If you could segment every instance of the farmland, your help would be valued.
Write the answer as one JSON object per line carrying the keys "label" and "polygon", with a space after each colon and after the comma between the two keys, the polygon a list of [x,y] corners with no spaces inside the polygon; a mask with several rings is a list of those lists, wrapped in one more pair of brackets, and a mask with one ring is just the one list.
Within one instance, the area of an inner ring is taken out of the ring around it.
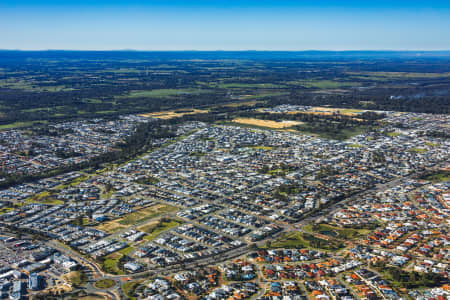
{"label": "farmland", "polygon": [[[58,121],[78,118],[113,117],[121,114],[165,111],[193,108],[207,108],[233,103],[239,100],[264,100],[268,106],[283,103],[316,106],[328,105],[342,109],[347,113],[354,113],[345,109],[371,109],[425,112],[448,112],[445,102],[450,66],[445,57],[441,57],[431,70],[426,68],[427,59],[420,63],[412,59],[401,58],[375,66],[373,58],[357,56],[345,61],[322,53],[330,61],[324,62],[307,61],[311,53],[303,53],[303,58],[296,58],[300,53],[291,53],[281,60],[276,52],[258,53],[234,53],[230,61],[230,54],[209,52],[187,53],[121,52],[121,59],[116,59],[116,53],[101,52],[103,62],[96,59],[97,52],[68,52],[34,53],[36,58],[25,60],[26,53],[4,51],[0,55],[0,129],[32,126],[35,122],[53,120]],[[57,68],[58,62],[67,63],[67,70],[62,72]],[[260,60],[261,55],[278,59]],[[215,58],[204,63],[204,57]],[[392,101],[391,97],[400,99],[404,101]],[[25,66],[18,71],[18,67]]]}

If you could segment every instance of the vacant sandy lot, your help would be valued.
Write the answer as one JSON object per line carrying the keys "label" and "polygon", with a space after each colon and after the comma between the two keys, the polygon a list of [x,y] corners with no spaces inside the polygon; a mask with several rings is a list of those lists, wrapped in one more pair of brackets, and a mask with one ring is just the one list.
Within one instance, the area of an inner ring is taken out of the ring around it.
{"label": "vacant sandy lot", "polygon": [[[339,108],[323,107],[312,107],[310,110],[306,111],[291,111],[286,113],[289,114],[293,114],[304,113],[309,114],[326,115],[330,115],[334,113],[339,113],[343,115],[353,116],[357,116],[358,114],[366,111],[367,110],[353,109],[343,109]],[[263,112],[263,109],[259,109],[256,111]],[[277,112],[276,112],[272,112],[270,113],[277,114]]]}
{"label": "vacant sandy lot", "polygon": [[86,296],[79,299],[82,300],[102,300],[106,299],[105,297],[101,296]]}
{"label": "vacant sandy lot", "polygon": [[279,122],[270,120],[264,120],[252,118],[237,118],[232,120],[234,121],[232,122],[243,124],[258,126],[272,128],[277,129],[281,129],[289,127],[296,125],[302,124],[302,122],[294,121],[283,121]]}
{"label": "vacant sandy lot", "polygon": [[[357,116],[359,112],[360,113],[365,111],[364,110],[354,109],[342,109],[338,108],[322,107],[312,107],[311,110],[305,112],[308,113],[315,114],[330,115],[334,113],[339,113],[343,115],[353,116]],[[297,112],[292,112],[295,113]]]}
{"label": "vacant sandy lot", "polygon": [[132,213],[128,214],[121,218],[105,222],[97,226],[97,229],[108,232],[109,233],[113,233],[123,229],[125,229],[142,222],[149,221],[154,218],[156,218],[166,213],[172,212],[178,209],[175,207],[163,204],[158,204],[153,206],[138,210]]}
{"label": "vacant sandy lot", "polygon": [[187,115],[201,113],[205,113],[209,112],[205,110],[193,109],[182,109],[178,110],[164,111],[157,112],[140,114],[140,116],[147,117],[151,117],[161,119],[171,119],[176,117],[180,117],[184,115]]}

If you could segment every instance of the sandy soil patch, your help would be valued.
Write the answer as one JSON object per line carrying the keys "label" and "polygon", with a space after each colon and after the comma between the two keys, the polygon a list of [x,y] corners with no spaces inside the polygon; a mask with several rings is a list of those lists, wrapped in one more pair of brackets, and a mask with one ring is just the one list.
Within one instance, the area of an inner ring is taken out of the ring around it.
{"label": "sandy soil patch", "polygon": [[180,117],[184,115],[196,114],[201,113],[205,113],[209,112],[207,110],[193,109],[182,109],[178,110],[164,111],[157,112],[140,114],[140,116],[147,117],[151,117],[161,119],[171,119],[176,117]]}
{"label": "sandy soil patch", "polygon": [[302,122],[296,121],[280,121],[280,122],[269,120],[264,120],[252,118],[237,118],[232,120],[234,121],[232,122],[243,124],[258,126],[272,128],[276,129],[280,129],[302,124]]}
{"label": "sandy soil patch", "polygon": [[324,115],[331,115],[335,113],[339,113],[343,115],[352,116],[356,116],[360,113],[364,112],[366,110],[354,109],[343,109],[339,108],[323,107],[312,107],[310,110],[306,111],[296,111],[288,112],[288,114],[307,113],[311,114]]}
{"label": "sandy soil patch", "polygon": [[103,296],[87,296],[79,298],[81,300],[102,300],[107,299]]}
{"label": "sandy soil patch", "polygon": [[147,232],[147,228],[150,228],[155,226],[159,221],[159,219],[157,219],[153,221],[145,224],[145,225],[138,226],[136,229],[140,231],[144,231]]}

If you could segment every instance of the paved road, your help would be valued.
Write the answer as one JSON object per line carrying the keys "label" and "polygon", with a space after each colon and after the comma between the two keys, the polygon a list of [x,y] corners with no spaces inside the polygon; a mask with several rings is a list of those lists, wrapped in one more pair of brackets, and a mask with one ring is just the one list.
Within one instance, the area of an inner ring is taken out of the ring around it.
{"label": "paved road", "polygon": [[[249,250],[248,246],[239,247],[226,252],[214,255],[193,261],[175,265],[163,267],[158,267],[152,270],[126,275],[121,275],[105,274],[98,265],[74,251],[62,246],[54,241],[48,242],[51,246],[75,259],[92,270],[94,279],[87,287],[88,291],[94,293],[106,293],[113,299],[119,299],[121,295],[111,292],[122,284],[124,278],[138,279],[143,277],[157,275],[164,276],[178,272],[187,269],[195,267],[200,267],[220,263],[246,254]],[[310,215],[298,222],[293,224],[285,224],[282,230],[269,239],[273,239],[281,235],[286,232],[298,230],[303,226],[317,220],[318,217],[332,213],[336,211],[345,204],[355,201],[363,194],[368,192],[383,191],[396,185],[400,182],[404,180],[410,179],[413,175],[406,177],[398,178],[386,183],[377,185],[367,190],[359,192]],[[100,279],[111,279],[117,282],[117,286],[108,290],[97,289],[92,282]],[[264,244],[268,239],[256,243],[260,246]],[[265,292],[264,289],[258,293],[258,297],[262,296]]]}

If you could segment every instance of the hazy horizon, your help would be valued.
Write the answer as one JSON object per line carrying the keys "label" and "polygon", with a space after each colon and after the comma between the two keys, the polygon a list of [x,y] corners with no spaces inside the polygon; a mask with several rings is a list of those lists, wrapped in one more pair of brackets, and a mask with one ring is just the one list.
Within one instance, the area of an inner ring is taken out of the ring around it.
{"label": "hazy horizon", "polygon": [[340,50],[332,49],[303,49],[295,50],[297,49],[289,50],[281,49],[277,50],[271,49],[263,49],[259,50],[253,49],[226,49],[228,50],[220,49],[179,49],[175,50],[165,49],[125,49],[75,49],[65,48],[57,49],[59,48],[39,49],[26,49],[0,48],[0,51],[9,51],[32,52],[60,51],[61,52],[65,51],[84,52],[330,52],[334,53],[355,52],[372,52],[411,53],[422,53],[449,52],[450,55],[450,48],[446,49],[432,49],[428,50],[412,49],[400,49],[396,50],[388,49],[344,49]]}

